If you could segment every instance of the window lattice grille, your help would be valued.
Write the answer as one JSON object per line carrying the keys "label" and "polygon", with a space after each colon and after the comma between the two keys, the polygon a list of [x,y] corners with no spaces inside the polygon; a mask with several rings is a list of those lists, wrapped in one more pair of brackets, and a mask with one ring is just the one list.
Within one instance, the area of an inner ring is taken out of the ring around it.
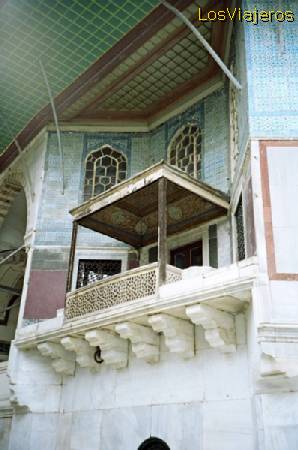
{"label": "window lattice grille", "polygon": [[79,260],[78,273],[76,289],[77,288],[83,287],[107,277],[120,273],[121,269],[121,260]]}
{"label": "window lattice grille", "polygon": [[84,200],[101,193],[109,189],[116,184],[126,179],[127,173],[127,161],[124,155],[116,150],[108,146],[105,146],[100,149],[90,154],[87,159],[86,164],[86,168],[84,188]]}
{"label": "window lattice grille", "polygon": [[241,196],[237,207],[235,216],[236,220],[237,240],[238,259],[239,261],[245,259],[245,238],[244,234],[243,215],[242,198]]}
{"label": "window lattice grille", "polygon": [[169,160],[170,164],[175,166],[182,170],[191,176],[198,179],[201,178],[201,133],[199,128],[195,124],[191,124],[184,127],[174,138],[170,146],[169,156]]}

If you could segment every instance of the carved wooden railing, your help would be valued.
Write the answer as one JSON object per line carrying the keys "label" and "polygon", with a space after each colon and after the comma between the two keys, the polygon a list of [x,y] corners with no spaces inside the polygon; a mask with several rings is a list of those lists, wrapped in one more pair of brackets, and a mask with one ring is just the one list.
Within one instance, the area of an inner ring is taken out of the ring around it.
{"label": "carved wooden railing", "polygon": [[[158,262],[112,276],[76,290],[67,294],[66,298],[65,317],[68,320],[111,307],[115,305],[121,304],[143,298],[149,296],[153,296],[157,294],[158,266]],[[171,283],[182,279],[182,271],[173,266],[167,265],[167,283]]]}

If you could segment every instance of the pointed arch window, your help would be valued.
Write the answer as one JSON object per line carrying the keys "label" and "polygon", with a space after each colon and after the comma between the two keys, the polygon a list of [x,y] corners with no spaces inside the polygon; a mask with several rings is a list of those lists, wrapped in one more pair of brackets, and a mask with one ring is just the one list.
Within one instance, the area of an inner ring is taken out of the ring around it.
{"label": "pointed arch window", "polygon": [[172,140],[169,147],[168,158],[170,164],[175,166],[187,173],[189,175],[197,179],[201,178],[201,129],[195,124],[188,124],[178,131]]}
{"label": "pointed arch window", "polygon": [[84,184],[84,200],[101,193],[109,189],[116,184],[127,178],[127,159],[125,155],[109,146],[106,145],[88,155],[86,162],[86,168]]}

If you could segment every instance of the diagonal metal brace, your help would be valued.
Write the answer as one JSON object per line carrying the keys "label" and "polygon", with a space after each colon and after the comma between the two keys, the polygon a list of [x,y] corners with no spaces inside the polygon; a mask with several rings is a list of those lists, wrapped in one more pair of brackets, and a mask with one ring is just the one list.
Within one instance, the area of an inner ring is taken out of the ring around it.
{"label": "diagonal metal brace", "polygon": [[56,128],[58,147],[60,155],[60,164],[61,174],[62,194],[64,194],[64,160],[62,147],[61,140],[61,135],[59,126],[58,119],[53,97],[48,79],[45,69],[41,60],[39,60],[39,64],[42,72],[45,84],[47,88],[48,94],[53,115],[54,121]]}
{"label": "diagonal metal brace", "polygon": [[212,57],[216,62],[225,74],[239,91],[243,88],[241,85],[221,59],[218,55],[199,31],[189,20],[185,15],[172,5],[165,0],[161,0],[160,3],[170,10],[186,24],[195,35],[207,51]]}

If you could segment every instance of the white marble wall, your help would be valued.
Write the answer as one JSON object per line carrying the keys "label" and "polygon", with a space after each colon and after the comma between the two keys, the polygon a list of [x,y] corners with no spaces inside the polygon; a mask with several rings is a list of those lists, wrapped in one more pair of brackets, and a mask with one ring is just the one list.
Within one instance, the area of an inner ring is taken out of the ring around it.
{"label": "white marble wall", "polygon": [[3,450],[67,450],[124,450],[137,449],[141,442],[152,434],[166,441],[172,450],[296,450],[298,431],[298,384],[294,382],[287,388],[286,384],[279,385],[273,377],[269,380],[261,380],[258,372],[260,367],[260,351],[256,333],[256,325],[260,304],[264,301],[263,286],[256,285],[251,306],[246,311],[246,316],[238,315],[236,322],[237,352],[224,354],[213,348],[205,341],[202,327],[196,327],[195,357],[185,361],[177,355],[170,353],[161,340],[161,361],[156,364],[149,364],[130,353],[128,367],[117,371],[104,365],[96,372],[77,367],[74,376],[59,377],[50,366],[51,361],[35,351],[17,351],[13,346],[10,358],[9,367],[17,414],[13,418],[9,447],[3,446]]}
{"label": "white marble wall", "polygon": [[[223,354],[210,347],[204,339],[203,330],[196,326],[196,356],[188,361],[181,359],[178,355],[170,354],[162,341],[161,348],[161,362],[151,365],[130,355],[128,368],[117,371],[103,365],[97,374],[87,369],[77,368],[74,377],[60,378],[50,367],[48,359],[40,356],[34,351],[16,352],[13,358],[17,365],[9,364],[17,385],[16,396],[20,404],[19,414],[14,415],[9,450],[39,450],[41,446],[46,450],[122,450],[137,449],[141,442],[151,435],[159,437],[167,442],[171,450],[229,450],[233,449],[254,450],[254,433],[246,346],[243,342],[243,335],[239,333],[237,353]],[[240,317],[240,329],[245,328],[245,321]],[[28,411],[24,414],[22,406],[27,405]]]}
{"label": "white marble wall", "polygon": [[0,417],[0,449],[3,450],[8,450],[9,446],[9,441],[11,425],[11,417]]}
{"label": "white marble wall", "polygon": [[256,398],[256,404],[258,421],[259,435],[259,448],[263,450],[296,450],[298,447],[298,392],[292,393],[294,392],[280,393],[275,393],[259,395]]}

